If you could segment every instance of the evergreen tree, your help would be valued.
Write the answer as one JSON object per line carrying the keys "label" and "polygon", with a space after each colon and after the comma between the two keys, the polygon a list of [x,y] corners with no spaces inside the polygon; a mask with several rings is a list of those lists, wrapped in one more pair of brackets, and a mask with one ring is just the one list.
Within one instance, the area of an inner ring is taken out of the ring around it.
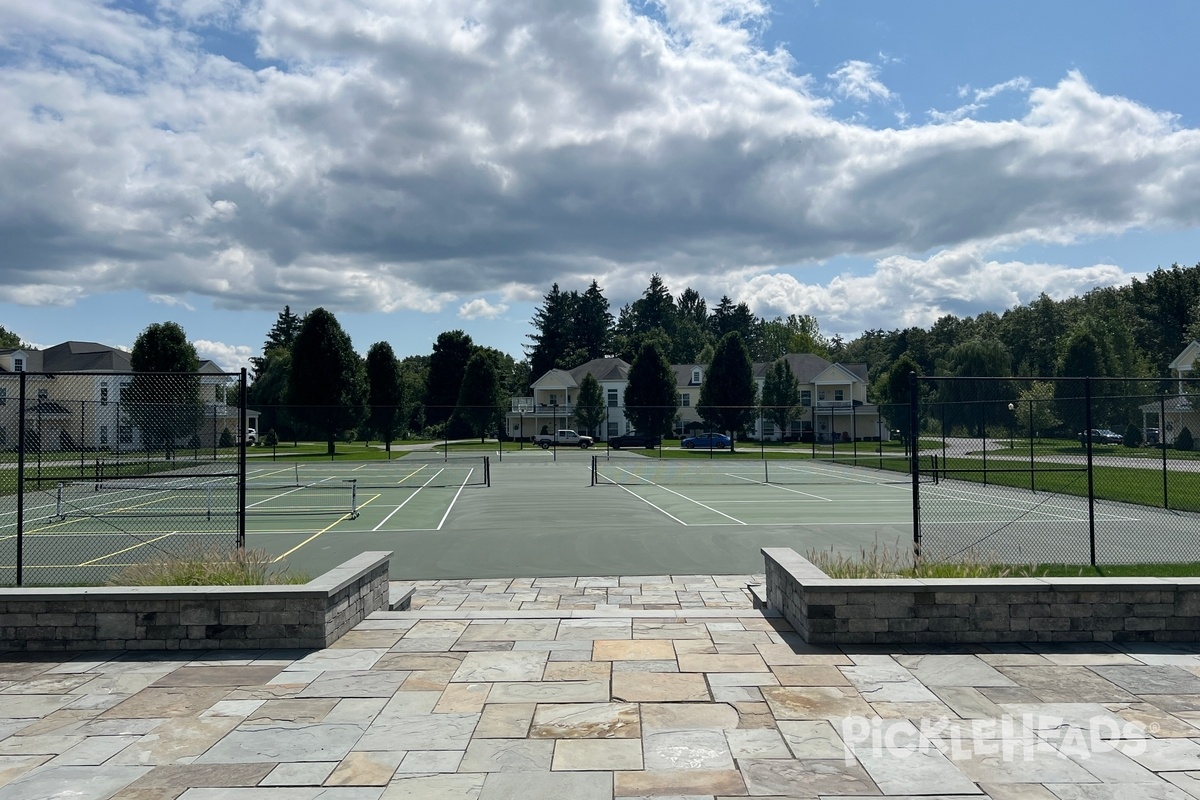
{"label": "evergreen tree", "polygon": [[285,309],[279,314],[276,321],[269,332],[263,346],[263,356],[250,358],[254,375],[256,382],[265,369],[269,352],[278,349],[289,350],[300,328],[300,318],[290,311],[290,305],[285,305]]}
{"label": "evergreen tree", "polygon": [[390,458],[391,446],[402,409],[403,398],[399,367],[391,346],[386,342],[377,342],[371,346],[367,353],[366,364],[369,398],[369,418],[372,428],[379,432],[385,443],[385,448]]}
{"label": "evergreen tree", "polygon": [[701,418],[719,430],[728,432],[731,438],[731,453],[735,448],[737,435],[753,422],[757,392],[749,352],[741,335],[736,331],[731,331],[722,338],[718,344],[701,389],[697,410]]}
{"label": "evergreen tree", "polygon": [[530,363],[532,377],[535,381],[548,371],[560,365],[564,359],[574,348],[574,307],[578,298],[561,291],[558,284],[554,282],[549,293],[544,296],[543,305],[535,312],[533,323],[536,332],[527,336],[533,343],[527,353]]}
{"label": "evergreen tree", "polygon": [[305,316],[291,348],[292,362],[288,386],[288,398],[296,416],[324,436],[329,456],[334,454],[336,440],[340,432],[355,428],[364,419],[367,389],[364,364],[352,347],[351,338],[343,330],[332,313],[322,308],[316,308]]}
{"label": "evergreen tree", "polygon": [[652,342],[646,342],[632,363],[624,393],[625,416],[631,421],[638,432],[658,436],[665,436],[670,433],[678,399],[675,377],[661,350]]}
{"label": "evergreen tree", "polygon": [[785,439],[791,421],[804,413],[800,403],[800,390],[798,382],[787,360],[779,357],[770,367],[765,377],[762,398],[763,416],[774,424],[779,429],[781,442]]}
{"label": "evergreen tree", "polygon": [[[876,384],[876,397],[881,407],[880,411],[881,417],[886,418],[893,427],[899,430],[902,440],[907,440],[911,432],[911,396],[910,377],[914,372],[919,376],[923,374],[921,367],[907,352],[902,354],[892,362]],[[923,406],[918,409],[919,415]]]}
{"label": "evergreen tree", "polygon": [[440,333],[429,358],[424,395],[425,409],[425,424],[431,426],[446,423],[456,407],[466,366],[475,348],[470,336],[461,330]]}
{"label": "evergreen tree", "polygon": [[153,323],[140,333],[135,342],[130,360],[135,375],[123,395],[122,405],[134,426],[138,427],[147,446],[161,447],[169,459],[181,439],[185,441],[198,434],[204,410],[200,392],[199,361],[194,347],[187,339],[183,328],[175,322]]}
{"label": "evergreen tree", "polygon": [[645,333],[654,329],[661,329],[670,336],[674,331],[677,317],[677,311],[673,298],[660,275],[655,273],[651,278],[648,286],[640,299],[633,304],[633,310],[636,322],[636,332]]}
{"label": "evergreen tree", "polygon": [[298,432],[288,406],[288,388],[292,359],[291,352],[290,348],[272,348],[265,353],[261,370],[248,390],[249,402],[260,411],[260,426],[275,430],[285,438],[295,441],[298,436]]}
{"label": "evergreen tree", "polygon": [[601,386],[595,377],[590,372],[585,374],[579,385],[575,416],[577,421],[584,433],[594,436],[601,425],[605,422],[607,409]]}
{"label": "evergreen tree", "polygon": [[470,357],[465,368],[454,416],[472,435],[479,436],[482,444],[489,430],[495,429],[500,418],[500,385],[494,357],[483,348],[479,348]]}
{"label": "evergreen tree", "polygon": [[609,309],[609,302],[604,296],[597,282],[593,280],[587,290],[577,298],[572,331],[572,340],[573,348],[577,354],[574,363],[563,366],[573,367],[592,359],[604,357],[609,351],[613,317]]}

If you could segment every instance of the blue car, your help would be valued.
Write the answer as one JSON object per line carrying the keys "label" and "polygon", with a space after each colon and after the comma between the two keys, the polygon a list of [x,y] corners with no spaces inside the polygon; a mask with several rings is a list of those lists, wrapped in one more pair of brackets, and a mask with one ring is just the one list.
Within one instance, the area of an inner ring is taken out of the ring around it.
{"label": "blue car", "polygon": [[729,437],[718,433],[708,433],[686,438],[681,441],[681,446],[686,449],[719,449],[731,447],[731,441]]}

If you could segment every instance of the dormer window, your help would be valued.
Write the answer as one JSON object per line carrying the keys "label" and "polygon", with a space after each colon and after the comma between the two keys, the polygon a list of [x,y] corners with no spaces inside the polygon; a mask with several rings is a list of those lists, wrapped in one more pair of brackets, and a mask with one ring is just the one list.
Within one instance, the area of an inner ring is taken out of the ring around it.
{"label": "dormer window", "polygon": [[17,356],[14,360],[14,372],[24,372],[24,359]]}
{"label": "dormer window", "polygon": [[100,405],[108,405],[108,387],[106,383],[102,383],[100,389]]}
{"label": "dormer window", "polygon": [[693,368],[691,376],[691,384],[700,384],[702,380],[702,373],[700,368]]}

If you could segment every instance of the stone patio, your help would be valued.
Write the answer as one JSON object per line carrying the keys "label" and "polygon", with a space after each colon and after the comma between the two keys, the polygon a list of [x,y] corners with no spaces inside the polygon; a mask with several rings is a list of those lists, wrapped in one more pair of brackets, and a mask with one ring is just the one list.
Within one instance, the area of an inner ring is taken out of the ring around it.
{"label": "stone patio", "polygon": [[1013,798],[1111,799],[1200,798],[1200,646],[1026,646],[938,648],[818,647],[803,644],[782,619],[753,609],[746,587],[762,575],[448,581],[418,583],[409,612],[377,612],[326,651],[127,652],[0,657],[0,800],[68,797],[86,800],[232,800],[567,799],[776,797]]}

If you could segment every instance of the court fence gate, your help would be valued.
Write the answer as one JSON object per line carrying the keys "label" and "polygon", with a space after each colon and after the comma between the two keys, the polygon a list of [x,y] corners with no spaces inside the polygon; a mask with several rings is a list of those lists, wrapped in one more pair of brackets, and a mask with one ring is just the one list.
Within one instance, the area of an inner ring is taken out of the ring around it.
{"label": "court fence gate", "polygon": [[0,585],[90,585],[102,583],[139,564],[233,553],[246,547],[246,457],[245,450],[247,374],[244,369],[237,373],[68,372],[64,373],[17,372],[0,375],[0,515]]}
{"label": "court fence gate", "polygon": [[1160,381],[1128,378],[1020,378],[926,377],[913,375],[908,384],[908,417],[894,421],[909,444],[915,555],[928,560],[979,559],[1011,564],[1120,564],[1200,561],[1200,453],[1195,450],[1196,435],[1200,435],[1200,379]]}

